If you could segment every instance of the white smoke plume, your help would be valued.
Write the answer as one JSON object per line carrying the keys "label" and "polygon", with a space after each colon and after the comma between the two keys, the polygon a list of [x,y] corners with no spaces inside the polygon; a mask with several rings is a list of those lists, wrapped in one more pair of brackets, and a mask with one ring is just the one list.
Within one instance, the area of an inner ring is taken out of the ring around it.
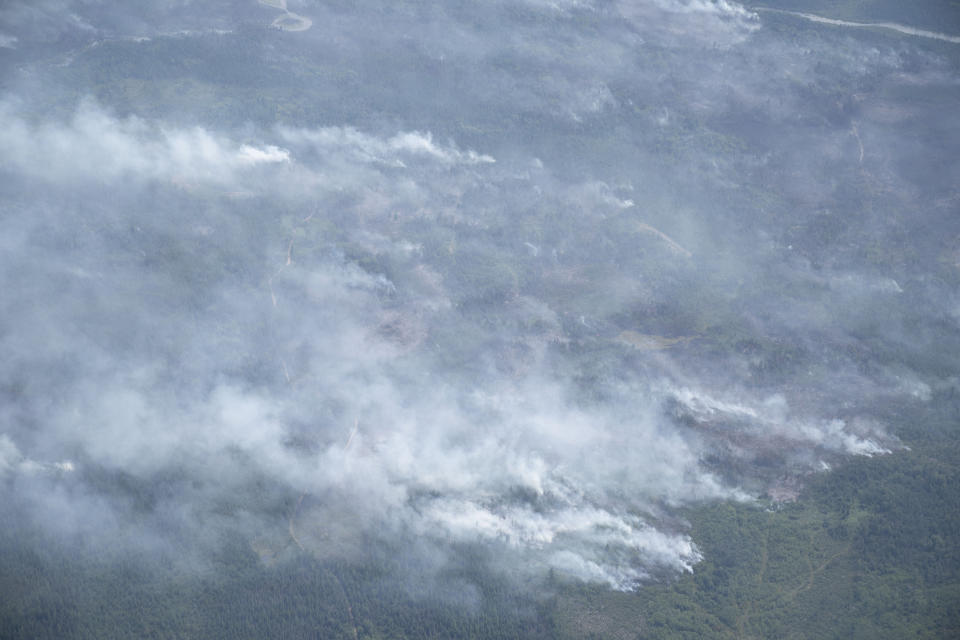
{"label": "white smoke plume", "polygon": [[[955,192],[956,164],[920,162],[930,152],[905,128],[930,112],[888,97],[929,90],[931,106],[957,86],[948,63],[932,53],[805,32],[785,40],[748,8],[726,0],[560,1],[453,6],[301,3],[313,26],[295,34],[267,28],[275,12],[210,3],[157,3],[124,12],[107,3],[11,3],[0,11],[1,46],[9,95],[0,102],[0,432],[0,481],[28,520],[81,542],[156,551],[189,546],[192,561],[233,533],[270,560],[291,551],[354,561],[375,547],[408,550],[401,563],[443,568],[465,545],[496,550],[496,570],[541,579],[550,571],[628,591],[655,576],[692,570],[703,555],[679,511],[707,501],[760,499],[776,476],[805,477],[856,456],[887,455],[902,446],[873,404],[929,401],[956,367],[944,337],[957,327]],[[221,66],[165,66],[180,56]],[[940,114],[947,147],[957,116]],[[908,257],[894,250],[905,236],[918,246]],[[28,47],[49,48],[49,56],[29,60]]]}

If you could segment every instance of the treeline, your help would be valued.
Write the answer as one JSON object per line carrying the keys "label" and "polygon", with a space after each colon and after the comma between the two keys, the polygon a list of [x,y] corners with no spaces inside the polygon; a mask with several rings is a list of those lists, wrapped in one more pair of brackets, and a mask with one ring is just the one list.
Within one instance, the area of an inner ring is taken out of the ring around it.
{"label": "treeline", "polygon": [[[907,403],[887,408],[887,416],[910,447],[885,456],[850,459],[829,473],[812,477],[798,502],[782,504],[714,504],[690,511],[693,534],[705,557],[692,573],[670,584],[651,585],[635,594],[641,602],[634,617],[643,638],[947,638],[960,636],[960,452],[957,442],[958,423],[956,395],[948,391],[936,394],[929,404]],[[608,597],[595,590],[593,598],[598,602]]]}
{"label": "treeline", "polygon": [[239,540],[211,566],[190,571],[161,566],[147,559],[98,558],[92,554],[78,556],[52,540],[7,531],[2,534],[3,551],[0,560],[0,639],[132,638],[355,638],[403,640],[409,638],[463,639],[472,638],[549,638],[555,636],[544,613],[528,600],[521,601],[510,584],[476,571],[470,581],[447,582],[448,591],[461,587],[469,593],[448,592],[442,597],[412,597],[402,582],[377,567],[321,562],[305,554],[272,567],[264,566],[243,542]]}

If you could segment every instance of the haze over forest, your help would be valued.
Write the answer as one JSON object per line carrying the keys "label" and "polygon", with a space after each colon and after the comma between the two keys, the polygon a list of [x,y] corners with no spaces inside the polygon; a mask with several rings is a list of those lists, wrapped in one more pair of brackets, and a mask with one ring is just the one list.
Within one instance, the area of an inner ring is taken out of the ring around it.
{"label": "haze over forest", "polygon": [[[636,605],[729,563],[729,576],[754,565],[718,551],[736,540],[711,523],[729,508],[740,518],[832,550],[823,559],[784,549],[802,568],[763,592],[780,600],[695,614],[721,637],[784,637],[782,627],[749,625],[819,591],[818,573],[843,565],[890,590],[891,601],[923,595],[896,623],[923,625],[928,638],[960,631],[960,541],[958,536],[960,303],[960,6],[950,1],[838,3],[786,0],[754,6],[724,0],[188,1],[9,0],[0,7],[0,514],[2,522],[0,637],[211,637],[226,629],[228,614],[157,600],[169,585],[227,585],[256,599],[286,571],[338,599],[325,623],[300,611],[296,631],[266,626],[268,636],[314,637],[698,637],[672,617],[657,628],[652,604],[629,620],[590,611]],[[891,559],[868,554],[903,548],[905,539],[930,556]],[[107,614],[80,595],[84,585],[120,610]],[[100,596],[125,581],[151,596]],[[898,637],[863,608],[876,637]],[[769,577],[766,536],[758,586]],[[279,606],[297,608],[288,581]],[[735,582],[712,581],[718,595]]]}

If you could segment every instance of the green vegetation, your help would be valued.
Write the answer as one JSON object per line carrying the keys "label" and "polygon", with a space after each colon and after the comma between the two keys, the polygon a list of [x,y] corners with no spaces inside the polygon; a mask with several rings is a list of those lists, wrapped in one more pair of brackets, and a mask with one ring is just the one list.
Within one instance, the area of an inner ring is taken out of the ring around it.
{"label": "green vegetation", "polygon": [[[570,610],[557,615],[571,637],[585,637],[576,631],[591,623],[590,611],[606,608],[618,619],[631,620],[640,638],[946,638],[960,635],[960,452],[956,443],[960,404],[947,393],[929,411],[901,408],[902,434],[913,447],[888,456],[851,460],[832,472],[815,477],[797,503],[716,504],[689,510],[695,539],[706,557],[692,572],[669,584],[651,585],[639,590],[632,599],[577,586],[561,599]],[[605,638],[621,637],[598,626],[590,632]]]}
{"label": "green vegetation", "polygon": [[904,405],[891,408],[891,415],[903,420],[901,435],[912,447],[890,455],[850,460],[832,472],[814,476],[797,502],[714,503],[687,510],[694,537],[705,557],[692,573],[653,581],[632,594],[550,578],[541,596],[521,595],[516,582],[490,572],[482,555],[464,549],[462,566],[444,576],[449,588],[437,590],[431,577],[418,586],[415,571],[400,583],[379,563],[321,561],[291,549],[270,566],[261,562],[246,539],[226,540],[212,565],[199,572],[172,564],[154,567],[116,554],[71,556],[54,540],[13,525],[2,529],[0,566],[0,626],[2,638],[194,638],[198,637],[449,638],[948,638],[960,632],[960,450],[956,435],[960,400],[950,392],[937,395],[928,407]]}

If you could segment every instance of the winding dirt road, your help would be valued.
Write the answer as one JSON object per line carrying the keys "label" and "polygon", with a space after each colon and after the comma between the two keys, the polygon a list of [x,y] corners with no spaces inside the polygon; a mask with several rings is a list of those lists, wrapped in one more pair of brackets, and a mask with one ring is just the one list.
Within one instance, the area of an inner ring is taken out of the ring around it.
{"label": "winding dirt road", "polygon": [[830,18],[807,13],[763,7],[754,7],[755,11],[784,14],[799,17],[812,22],[844,27],[863,28],[877,28],[891,30],[908,35],[960,44],[960,37],[942,33],[925,30],[897,23],[888,22],[864,23]]}

